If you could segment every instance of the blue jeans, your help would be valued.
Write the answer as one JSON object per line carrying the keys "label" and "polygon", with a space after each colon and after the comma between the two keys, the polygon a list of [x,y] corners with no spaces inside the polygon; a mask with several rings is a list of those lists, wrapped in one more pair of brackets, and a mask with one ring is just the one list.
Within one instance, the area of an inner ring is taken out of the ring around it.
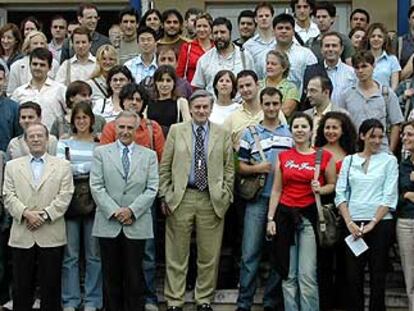
{"label": "blue jeans", "polygon": [[103,303],[102,298],[102,284],[101,261],[99,250],[98,240],[92,236],[92,230],[94,219],[93,217],[84,217],[76,219],[66,219],[67,245],[65,246],[62,272],[62,301],[63,307],[70,307],[79,308],[81,305],[81,296],[79,270],[79,257],[81,240],[81,228],[83,228],[83,235],[85,251],[85,288],[84,305],[89,307],[102,308]]}
{"label": "blue jeans", "polygon": [[[257,201],[247,203],[245,211],[244,222],[240,276],[240,280],[239,293],[237,301],[237,307],[249,310],[251,308],[256,289],[256,283],[257,273],[261,257],[267,221],[267,214],[269,198],[260,196]],[[266,284],[263,301],[264,307],[270,307],[274,308],[276,305],[276,300],[275,289],[281,278],[273,267]]]}
{"label": "blue jeans", "polygon": [[147,239],[145,244],[145,248],[144,257],[142,264],[146,290],[145,299],[145,303],[152,304],[158,304],[158,299],[157,297],[155,280],[156,276],[156,245],[155,241],[156,229],[156,204],[155,201],[151,209],[153,223],[154,239]]}
{"label": "blue jeans", "polygon": [[290,258],[288,278],[282,282],[283,291],[285,311],[319,311],[319,300],[317,278],[317,250],[314,230],[309,220],[303,217],[303,223],[296,228],[295,237],[295,245],[290,246]]}

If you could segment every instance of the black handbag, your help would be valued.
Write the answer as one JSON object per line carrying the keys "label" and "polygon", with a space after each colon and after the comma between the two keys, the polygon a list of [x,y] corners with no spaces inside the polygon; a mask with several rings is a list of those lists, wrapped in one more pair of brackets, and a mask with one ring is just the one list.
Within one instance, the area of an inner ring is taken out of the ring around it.
{"label": "black handbag", "polygon": [[89,173],[84,175],[80,175],[74,176],[74,193],[72,199],[68,208],[65,214],[65,218],[73,218],[81,216],[85,216],[91,214],[95,210],[96,206],[91,193],[89,182]]}
{"label": "black handbag", "polygon": [[[236,179],[236,190],[239,196],[243,199],[247,201],[252,201],[257,199],[263,189],[265,184],[266,174],[256,174],[252,175],[239,175]],[[266,158],[260,143],[259,138],[255,126],[249,126],[248,128],[253,137],[255,141],[256,147],[257,147],[262,161],[266,161]]]}
{"label": "black handbag", "polygon": [[[320,247],[325,248],[333,246],[339,239],[339,228],[340,218],[336,211],[336,207],[332,204],[321,204],[321,198],[319,193],[315,193],[315,199],[318,212],[317,224],[316,226],[318,239]],[[319,148],[316,154],[315,169],[314,180],[318,180],[320,173],[320,168],[322,157],[323,149]]]}

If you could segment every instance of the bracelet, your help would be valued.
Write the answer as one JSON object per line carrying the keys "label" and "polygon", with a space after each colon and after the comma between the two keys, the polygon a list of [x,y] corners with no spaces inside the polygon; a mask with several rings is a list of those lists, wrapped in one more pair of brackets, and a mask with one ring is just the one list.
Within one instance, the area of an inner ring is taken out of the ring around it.
{"label": "bracelet", "polygon": [[274,217],[267,217],[268,222],[275,220],[274,219]]}
{"label": "bracelet", "polygon": [[349,227],[350,224],[354,223],[352,220],[351,221],[347,223],[347,227]]}
{"label": "bracelet", "polygon": [[370,220],[376,224],[378,223],[378,221],[376,217],[374,217]]}
{"label": "bracelet", "polygon": [[268,222],[268,224],[271,223],[276,222],[273,220],[268,220],[267,224]]}

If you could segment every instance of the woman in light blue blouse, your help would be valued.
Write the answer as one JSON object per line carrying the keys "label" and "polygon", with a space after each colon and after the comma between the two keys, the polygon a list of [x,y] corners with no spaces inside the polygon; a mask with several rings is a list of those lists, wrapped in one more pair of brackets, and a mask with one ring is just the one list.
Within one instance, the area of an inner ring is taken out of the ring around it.
{"label": "woman in light blue blouse", "polygon": [[348,285],[349,302],[348,310],[364,311],[364,266],[369,262],[370,284],[370,310],[385,311],[385,284],[387,269],[388,250],[391,244],[391,239],[393,228],[393,223],[390,211],[395,210],[398,199],[398,168],[397,159],[392,155],[384,152],[380,152],[381,142],[385,134],[383,124],[378,119],[367,119],[361,125],[359,131],[359,153],[345,157],[336,186],[336,194],[335,203],[341,213],[349,232],[356,239],[363,238],[369,248],[357,258],[346,246],[346,270]]}
{"label": "woman in light blue blouse", "polygon": [[401,71],[400,65],[396,56],[391,54],[391,43],[387,35],[387,30],[384,24],[380,23],[372,23],[367,31],[366,38],[367,49],[371,51],[374,56],[376,61],[373,74],[374,79],[381,83],[383,85],[390,87],[395,91],[398,86],[399,80],[399,74]]}
{"label": "woman in light blue blouse", "polygon": [[[66,215],[67,244],[65,248],[62,273],[62,303],[65,311],[74,311],[80,308],[81,304],[81,296],[79,270],[80,260],[80,245],[84,245],[85,263],[85,292],[84,299],[85,311],[92,311],[102,308],[102,286],[101,263],[98,244],[96,238],[92,237],[92,230],[94,219],[94,205],[89,188],[89,174],[92,162],[94,149],[98,144],[93,133],[93,127],[95,120],[90,104],[87,102],[80,102],[72,108],[71,123],[73,135],[68,139],[63,139],[58,142],[57,155],[70,161],[74,178],[75,188],[75,193]],[[86,199],[81,199],[75,200],[77,193],[82,194],[86,194]],[[84,188],[85,192],[77,191]],[[83,237],[83,243],[80,242]]]}

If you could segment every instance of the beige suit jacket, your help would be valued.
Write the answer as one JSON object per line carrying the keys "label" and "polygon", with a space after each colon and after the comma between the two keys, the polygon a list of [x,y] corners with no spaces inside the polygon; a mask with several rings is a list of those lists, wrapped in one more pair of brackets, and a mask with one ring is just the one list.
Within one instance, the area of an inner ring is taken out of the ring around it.
{"label": "beige suit jacket", "polygon": [[[25,156],[8,162],[5,169],[5,178],[3,191],[5,207],[9,212],[13,219],[9,242],[9,246],[20,248],[29,248],[36,244],[41,247],[54,247],[66,244],[66,233],[64,216],[72,197],[74,190],[73,179],[70,164],[68,161],[46,154],[43,172],[40,182],[36,187],[33,181],[32,172],[30,164],[30,156]],[[51,219],[35,231],[29,231],[26,227],[26,221],[22,215],[25,209],[42,211],[40,210],[45,210]]]}
{"label": "beige suit jacket", "polygon": [[[182,200],[187,187],[191,168],[191,160],[193,156],[192,139],[192,121],[176,124],[171,127],[167,138],[160,166],[160,194],[165,200],[173,212],[179,205]],[[233,198],[234,167],[232,145],[230,135],[231,134],[218,125],[210,122],[209,127],[208,155],[207,162],[208,188],[212,205],[216,214],[219,218],[223,218]]]}

